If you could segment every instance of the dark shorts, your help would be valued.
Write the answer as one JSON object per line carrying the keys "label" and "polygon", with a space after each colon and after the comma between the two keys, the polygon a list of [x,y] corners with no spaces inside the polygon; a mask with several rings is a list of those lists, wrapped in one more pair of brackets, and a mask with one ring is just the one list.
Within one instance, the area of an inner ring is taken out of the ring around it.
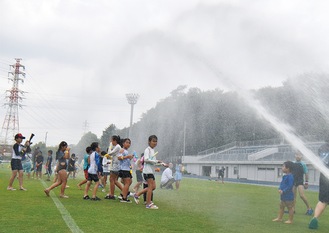
{"label": "dark shorts", "polygon": [[303,178],[299,179],[294,179],[294,186],[298,187],[299,185],[303,185],[304,183],[304,182]]}
{"label": "dark shorts", "polygon": [[98,182],[99,180],[98,175],[96,174],[92,174],[88,173],[88,179],[86,180],[91,181]]}
{"label": "dark shorts", "polygon": [[104,177],[105,176],[109,176],[110,174],[110,172],[103,172]]}
{"label": "dark shorts", "polygon": [[154,174],[143,174],[144,179],[147,181],[148,179],[152,179],[155,180]]}
{"label": "dark shorts", "polygon": [[119,171],[110,171],[110,175],[113,174],[115,175],[119,175]]}
{"label": "dark shorts", "polygon": [[138,170],[136,170],[136,176],[137,182],[143,182],[143,180],[142,171]]}
{"label": "dark shorts", "polygon": [[43,171],[42,170],[42,164],[40,165],[37,167],[36,166],[36,171],[39,172]]}
{"label": "dark shorts", "polygon": [[12,171],[17,170],[23,170],[22,164],[20,159],[12,159],[11,162],[11,169]]}
{"label": "dark shorts", "polygon": [[329,204],[329,181],[321,172],[320,176],[319,189],[319,201]]}
{"label": "dark shorts", "polygon": [[119,177],[124,179],[127,178],[132,178],[132,176],[130,172],[131,171],[126,171],[123,170],[119,171]]}
{"label": "dark shorts", "polygon": [[67,169],[67,165],[66,162],[58,162],[57,166],[56,170],[57,168],[57,172],[64,169],[65,171]]}

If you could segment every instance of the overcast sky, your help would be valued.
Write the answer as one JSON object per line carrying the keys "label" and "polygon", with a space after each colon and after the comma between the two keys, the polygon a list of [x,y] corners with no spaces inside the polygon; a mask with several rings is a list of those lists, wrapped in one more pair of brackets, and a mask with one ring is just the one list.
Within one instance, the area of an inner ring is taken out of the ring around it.
{"label": "overcast sky", "polygon": [[[100,137],[103,130],[113,122],[118,128],[128,127],[130,119],[130,108],[125,97],[125,93],[138,93],[140,97],[135,107],[134,122],[138,121],[143,113],[155,106],[158,101],[168,96],[178,86],[198,87],[202,90],[209,90],[217,88],[227,90],[239,85],[249,90],[266,86],[279,86],[288,78],[307,72],[328,72],[329,26],[328,1],[284,0],[237,0],[122,0],[118,1],[102,0],[89,1],[85,0],[0,0],[0,104],[5,105],[6,90],[10,89],[12,84],[8,79],[9,64],[15,64],[14,58],[22,58],[22,64],[26,66],[26,77],[24,83],[19,84],[20,89],[26,92],[22,102],[23,108],[19,110],[20,131],[26,135],[36,133],[35,142],[44,141],[47,133],[47,145],[58,145],[61,140],[76,144],[85,131],[91,131]],[[0,122],[2,126],[7,110],[5,106],[0,109]]]}

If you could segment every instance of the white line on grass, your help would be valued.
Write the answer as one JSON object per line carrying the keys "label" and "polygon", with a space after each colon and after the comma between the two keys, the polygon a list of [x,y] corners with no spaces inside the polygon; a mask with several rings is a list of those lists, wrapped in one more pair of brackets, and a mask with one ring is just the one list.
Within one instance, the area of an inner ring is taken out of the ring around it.
{"label": "white line on grass", "polygon": [[[70,228],[71,232],[76,233],[83,233],[83,232],[78,226],[73,219],[70,214],[64,206],[59,200],[53,192],[49,192],[50,196],[55,204],[57,208],[61,214],[63,219],[66,223],[69,228]],[[47,188],[47,184],[42,180],[41,181],[42,185],[46,188]]]}

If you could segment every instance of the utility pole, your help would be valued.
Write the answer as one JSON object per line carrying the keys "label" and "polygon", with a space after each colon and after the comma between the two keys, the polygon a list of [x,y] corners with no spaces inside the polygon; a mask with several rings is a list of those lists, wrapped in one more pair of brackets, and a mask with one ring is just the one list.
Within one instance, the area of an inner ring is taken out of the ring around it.
{"label": "utility pole", "polygon": [[184,125],[183,136],[183,157],[185,157],[186,153],[186,121],[184,121]]}
{"label": "utility pole", "polygon": [[83,123],[83,128],[84,134],[83,132],[84,136],[86,134],[89,127],[89,124],[87,120],[86,119]]}
{"label": "utility pole", "polygon": [[45,147],[47,143],[47,138],[48,132],[46,132],[45,135]]}
{"label": "utility pole", "polygon": [[126,94],[126,97],[128,102],[131,106],[130,124],[128,135],[128,139],[130,137],[132,128],[133,116],[134,105],[137,103],[139,96],[139,94],[133,93],[128,93],[130,94]]}
{"label": "utility pole", "polygon": [[7,101],[4,105],[8,106],[6,115],[2,126],[1,135],[4,134],[4,144],[7,145],[9,144],[8,138],[10,138],[10,143],[12,144],[14,140],[14,135],[19,132],[19,119],[18,108],[23,106],[19,103],[22,101],[23,97],[22,97],[25,92],[19,89],[19,81],[24,82],[24,81],[21,77],[22,75],[25,79],[25,73],[20,70],[22,67],[24,71],[26,67],[20,64],[21,58],[15,58],[16,64],[10,65],[10,69],[14,69],[14,71],[8,72],[8,77],[10,74],[9,80],[13,82],[12,88],[5,92],[9,93],[6,97]]}

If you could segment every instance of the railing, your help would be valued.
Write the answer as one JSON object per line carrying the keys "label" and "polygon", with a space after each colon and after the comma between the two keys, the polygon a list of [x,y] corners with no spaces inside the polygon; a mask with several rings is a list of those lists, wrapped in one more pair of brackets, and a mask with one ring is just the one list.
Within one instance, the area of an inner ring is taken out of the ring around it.
{"label": "railing", "polygon": [[[259,140],[251,141],[237,141],[218,147],[216,147],[199,152],[198,151],[198,155],[205,155],[215,153],[236,147],[242,147],[261,146],[280,145],[288,145],[289,143],[283,138],[276,138],[272,139]],[[304,136],[300,138],[302,139],[302,141],[309,143],[322,141],[320,140],[315,136]]]}

